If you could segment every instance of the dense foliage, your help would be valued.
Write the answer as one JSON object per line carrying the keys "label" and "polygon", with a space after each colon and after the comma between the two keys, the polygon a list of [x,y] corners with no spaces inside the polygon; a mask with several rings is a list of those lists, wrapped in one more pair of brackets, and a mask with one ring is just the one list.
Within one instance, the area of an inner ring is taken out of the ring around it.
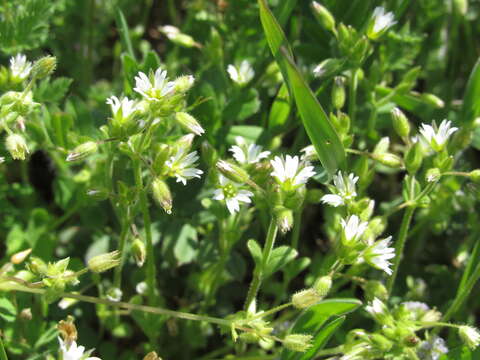
{"label": "dense foliage", "polygon": [[480,116],[480,1],[470,0],[324,0],[316,2],[291,0],[82,0],[6,0],[0,4],[0,226],[0,359],[203,359],[341,359],[474,359],[480,356],[479,308],[480,246],[479,184]]}

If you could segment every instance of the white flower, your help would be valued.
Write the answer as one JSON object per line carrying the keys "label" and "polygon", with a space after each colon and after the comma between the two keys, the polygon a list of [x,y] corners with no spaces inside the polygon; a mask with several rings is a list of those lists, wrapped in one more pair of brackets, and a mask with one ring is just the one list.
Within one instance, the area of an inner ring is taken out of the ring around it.
{"label": "white flower", "polygon": [[22,80],[26,79],[30,73],[32,68],[32,63],[28,61],[27,60],[25,55],[21,54],[18,54],[14,57],[10,58],[10,69],[13,77]]}
{"label": "white flower", "polygon": [[4,162],[5,162],[5,158],[4,157],[0,157],[0,164]]}
{"label": "white flower", "polygon": [[339,170],[338,174],[333,176],[333,181],[335,186],[334,190],[335,194],[328,194],[322,197],[321,200],[322,202],[332,206],[337,207],[345,204],[346,200],[353,199],[357,194],[355,185],[359,179],[352,172],[347,176],[340,171]]}
{"label": "white flower", "polygon": [[459,334],[462,339],[469,348],[473,350],[474,349],[480,344],[480,334],[476,328],[469,326],[464,325],[466,326],[460,326],[459,329]]}
{"label": "white flower", "polygon": [[294,188],[307,183],[309,178],[315,175],[313,166],[309,166],[309,162],[300,162],[299,157],[295,156],[286,155],[285,158],[277,156],[272,160],[270,162],[273,168],[271,175],[280,183],[284,185],[288,188]]}
{"label": "white flower", "polygon": [[365,260],[372,266],[378,269],[385,271],[389,275],[393,274],[390,268],[391,264],[388,260],[395,257],[395,249],[389,246],[391,242],[392,237],[390,235],[388,238],[380,240],[376,242],[371,246],[367,248],[364,254]]}
{"label": "white flower", "polygon": [[368,225],[368,222],[364,222],[360,221],[360,218],[356,215],[352,215],[345,220],[341,218],[341,225],[343,229],[343,235],[342,240],[346,245],[354,243],[358,241],[365,231]]}
{"label": "white flower", "polygon": [[168,81],[167,75],[167,71],[159,68],[154,73],[153,79],[150,79],[144,72],[139,72],[135,78],[136,84],[135,91],[145,97],[146,99],[154,101],[160,101],[164,97],[173,93],[175,88],[175,82]]}
{"label": "white flower", "polygon": [[78,346],[74,340],[67,348],[67,344],[60,338],[58,338],[60,344],[61,358],[63,360],[102,360],[97,357],[88,357],[93,351],[93,349],[89,350],[85,352],[85,346]]}
{"label": "white flower", "polygon": [[263,159],[268,157],[271,153],[268,151],[262,151],[262,147],[258,145],[254,144],[246,144],[244,138],[238,135],[235,139],[237,145],[233,145],[229,150],[233,153],[233,157],[241,164],[253,164],[258,162]]}
{"label": "white flower", "polygon": [[372,39],[378,38],[381,34],[387,30],[397,22],[394,19],[394,15],[391,11],[387,13],[383,7],[375,7],[372,17],[372,24],[368,32],[369,37],[374,38]]}
{"label": "white flower", "polygon": [[385,304],[380,300],[378,298],[374,298],[374,299],[370,304],[365,307],[365,310],[370,314],[375,317],[379,315],[382,315],[387,313],[387,308]]}
{"label": "white flower", "polygon": [[422,129],[421,127],[420,132],[433,150],[439,152],[444,148],[448,139],[452,134],[459,129],[455,127],[451,127],[451,122],[444,119],[438,129],[434,120],[433,125],[422,124]]}
{"label": "white flower", "polygon": [[253,193],[247,190],[239,189],[240,184],[231,181],[222,175],[219,175],[220,188],[215,190],[213,198],[216,200],[225,200],[227,208],[232,215],[239,210],[240,206],[239,202],[251,203],[251,199],[250,199],[253,195]]}
{"label": "white flower", "polygon": [[196,151],[186,154],[184,149],[180,148],[175,155],[170,157],[171,158],[164,163],[170,168],[170,175],[177,177],[177,182],[182,182],[185,186],[187,180],[194,178],[199,178],[203,171],[195,168],[196,164],[195,163],[199,158]]}
{"label": "white flower", "polygon": [[231,64],[227,66],[227,71],[231,79],[236,83],[240,85],[244,85],[248,83],[254,77],[255,73],[248,60],[243,60],[240,65],[240,67],[237,67]]}
{"label": "white flower", "polygon": [[417,349],[417,354],[421,360],[438,360],[443,354],[448,353],[448,349],[445,344],[443,338],[436,336],[432,336],[429,340],[423,341],[420,345],[418,351]]}
{"label": "white flower", "polygon": [[138,110],[136,105],[136,101],[130,100],[125,96],[121,101],[116,96],[112,96],[107,99],[106,103],[111,107],[112,114],[116,117],[123,118],[125,119],[129,117]]}

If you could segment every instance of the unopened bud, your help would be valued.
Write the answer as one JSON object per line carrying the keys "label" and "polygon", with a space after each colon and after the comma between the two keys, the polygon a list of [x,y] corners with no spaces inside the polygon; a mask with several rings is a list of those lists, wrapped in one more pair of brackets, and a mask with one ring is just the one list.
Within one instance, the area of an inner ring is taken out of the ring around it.
{"label": "unopened bud", "polygon": [[414,174],[417,172],[421,165],[423,160],[423,151],[420,142],[418,142],[411,146],[405,155],[405,165],[407,170],[410,174]]}
{"label": "unopened bud", "polygon": [[54,72],[56,67],[56,58],[52,56],[45,56],[34,63],[32,70],[32,74],[33,78],[40,79],[44,78],[48,76]]}
{"label": "unopened bud", "polygon": [[20,312],[19,317],[23,320],[28,321],[32,320],[33,315],[32,314],[31,308],[25,308]]}
{"label": "unopened bud", "polygon": [[95,256],[88,261],[88,268],[92,271],[96,273],[100,273],[108,270],[119,265],[120,261],[120,252],[116,250],[115,251]]}
{"label": "unopened bud", "polygon": [[469,348],[473,350],[474,349],[480,344],[480,335],[479,331],[475,328],[470,326],[461,326],[458,328],[459,332],[459,335],[462,340]]}
{"label": "unopened bud", "polygon": [[429,182],[435,182],[439,180],[441,176],[442,175],[440,170],[437,168],[432,168],[428,170],[426,174],[426,181]]}
{"label": "unopened bud", "polygon": [[328,9],[327,9],[322,5],[315,1],[313,1],[311,5],[314,11],[315,16],[320,23],[326,30],[330,31],[334,31],[335,27],[335,20],[333,16]]}
{"label": "unopened bud", "polygon": [[340,109],[344,106],[346,97],[344,84],[345,80],[344,78],[340,76],[336,76],[333,83],[332,92],[332,103],[335,109]]}
{"label": "unopened bud", "polygon": [[274,210],[274,214],[276,218],[277,222],[277,226],[279,227],[281,232],[284,234],[289,231],[290,231],[293,225],[294,220],[293,219],[293,211],[282,206],[277,206]]}
{"label": "unopened bud", "polygon": [[408,120],[404,113],[398,108],[396,107],[391,111],[391,115],[394,129],[400,137],[404,138],[408,137],[408,136],[410,132],[410,125]]}
{"label": "unopened bud", "polygon": [[203,161],[209,165],[209,166],[213,166],[217,161],[218,160],[218,156],[217,152],[213,146],[207,141],[203,141],[201,145],[201,154]]}
{"label": "unopened bud", "polygon": [[242,183],[247,183],[250,179],[249,174],[245,170],[238,166],[232,163],[222,160],[216,162],[216,167],[219,172],[227,178],[235,182]]}
{"label": "unopened bud", "polygon": [[157,353],[153,351],[149,353],[142,359],[145,360],[162,360],[157,354]]}
{"label": "unopened bud", "polygon": [[322,298],[326,296],[329,292],[331,288],[332,284],[332,277],[330,276],[323,276],[319,278],[318,278],[314,284],[313,287],[315,290]]}
{"label": "unopened bud", "polygon": [[152,186],[153,196],[157,203],[164,209],[167,214],[172,214],[172,196],[170,190],[168,186],[164,181],[159,178],[157,178],[153,181]]}
{"label": "unopened bud", "polygon": [[195,135],[193,134],[189,134],[182,136],[176,143],[177,149],[184,149],[185,152],[188,152],[190,149],[192,145]]}
{"label": "unopened bud", "polygon": [[67,155],[66,161],[76,161],[85,159],[87,157],[92,154],[96,153],[98,149],[98,146],[96,142],[92,141],[88,141],[76,147],[72,152]]}
{"label": "unopened bud", "polygon": [[176,79],[175,82],[175,91],[177,92],[184,93],[190,90],[194,84],[195,80],[194,76],[190,75],[184,75],[186,76],[181,76]]}
{"label": "unopened bud", "polygon": [[146,257],[146,250],[145,243],[139,238],[135,238],[132,245],[131,251],[135,261],[138,267],[142,267],[145,261]]}
{"label": "unopened bud", "polygon": [[307,289],[305,289],[298,292],[293,295],[291,300],[294,307],[300,309],[304,309],[309,307],[315,304],[320,301],[322,297],[315,289],[311,288]]}
{"label": "unopened bud", "polygon": [[123,293],[120,288],[115,287],[111,287],[106,293],[106,296],[108,300],[116,302],[120,301],[123,295]]}
{"label": "unopened bud", "polygon": [[312,345],[311,340],[312,342],[312,337],[311,335],[299,334],[290,334],[285,337],[283,341],[283,345],[289,350],[299,352],[304,352],[308,350]]}
{"label": "unopened bud", "polygon": [[316,77],[323,78],[333,75],[335,73],[341,68],[342,62],[341,60],[333,58],[330,58],[325,60],[318,65],[314,68],[313,72]]}
{"label": "unopened bud", "polygon": [[195,118],[189,114],[184,112],[177,112],[175,117],[177,121],[180,125],[183,128],[187,131],[193,133],[198,136],[201,136],[205,131]]}
{"label": "unopened bud", "polygon": [[426,103],[436,108],[443,108],[445,105],[444,101],[435,95],[427,93],[424,93],[421,95],[421,99]]}
{"label": "unopened bud", "polygon": [[175,27],[170,25],[166,25],[159,28],[160,31],[166,35],[168,39],[177,44],[188,48],[194,47],[198,47],[201,46],[197,43],[195,41],[192,37],[186,34],[182,33],[181,33],[179,29]]}
{"label": "unopened bud", "polygon": [[392,342],[385,337],[379,334],[377,334],[373,333],[370,338],[375,345],[375,346],[383,352],[387,352],[392,348],[393,344]]}
{"label": "unopened bud", "polygon": [[372,301],[376,298],[377,298],[382,301],[386,301],[388,298],[388,292],[385,286],[379,281],[373,280],[369,280],[371,281],[367,281],[363,287],[365,293],[365,297],[367,301]]}
{"label": "unopened bud", "polygon": [[468,176],[469,176],[472,181],[476,183],[480,183],[480,169],[476,169],[476,170],[471,171]]}
{"label": "unopened bud", "polygon": [[385,153],[377,156],[373,156],[373,158],[382,164],[389,167],[394,168],[402,168],[403,164],[401,158],[394,154],[390,153]]}
{"label": "unopened bud", "polygon": [[18,160],[25,160],[26,156],[29,152],[26,142],[23,136],[22,136],[18,134],[11,134],[7,137],[6,142],[6,147],[8,151],[9,151],[13,159]]}
{"label": "unopened bud", "polygon": [[382,137],[375,147],[373,153],[375,155],[380,155],[386,153],[388,150],[390,145],[390,141],[389,137]]}
{"label": "unopened bud", "polygon": [[46,274],[47,270],[47,264],[41,259],[37,257],[31,257],[27,266],[28,270],[34,274],[37,275],[43,276]]}
{"label": "unopened bud", "polygon": [[19,264],[21,263],[28,257],[32,250],[31,248],[25,250],[23,251],[15,253],[17,254],[12,255],[10,259],[11,263],[15,264]]}
{"label": "unopened bud", "polygon": [[95,200],[101,201],[102,200],[106,200],[109,196],[110,195],[108,191],[105,189],[88,189],[86,193],[89,197]]}

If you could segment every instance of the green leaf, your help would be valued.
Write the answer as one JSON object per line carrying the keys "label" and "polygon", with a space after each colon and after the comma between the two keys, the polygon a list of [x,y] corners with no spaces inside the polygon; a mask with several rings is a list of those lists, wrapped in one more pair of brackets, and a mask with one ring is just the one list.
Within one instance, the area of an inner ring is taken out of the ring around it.
{"label": "green leaf", "polygon": [[291,105],[289,101],[288,91],[288,87],[284,83],[278,92],[270,111],[268,121],[268,129],[278,129],[283,127],[286,123],[289,117],[291,110]]}
{"label": "green leaf", "polygon": [[472,351],[466,346],[461,346],[451,349],[450,349],[448,353],[443,355],[438,359],[441,360],[476,360],[480,358],[480,348],[478,348],[474,351]]}
{"label": "green leaf", "polygon": [[271,254],[268,262],[264,270],[265,274],[265,278],[272,274],[276,272],[282,268],[291,261],[297,257],[298,253],[296,250],[288,246],[281,246],[274,249]]}
{"label": "green leaf", "polygon": [[174,249],[174,253],[175,257],[180,265],[191,262],[194,258],[198,251],[198,246],[197,233],[196,229],[189,224],[185,224],[180,231],[177,238]]}
{"label": "green leaf", "polygon": [[254,260],[255,264],[260,264],[262,260],[262,250],[260,246],[255,240],[251,239],[249,241],[248,239],[247,245],[248,249]]}
{"label": "green leaf", "polygon": [[59,103],[65,96],[73,80],[69,78],[63,77],[59,77],[52,81],[48,80],[44,80],[40,82],[39,86],[35,89],[34,96],[34,100],[41,103],[49,102],[52,103]]}
{"label": "green leaf", "polygon": [[227,142],[231,143],[235,143],[235,136],[241,136],[250,141],[256,143],[263,133],[264,129],[262,127],[256,126],[242,125],[237,126],[232,126],[227,136]]}
{"label": "green leaf", "polygon": [[41,332],[41,333],[39,337],[35,343],[34,346],[35,349],[38,349],[45,345],[50,343],[51,342],[55,340],[58,335],[57,325],[53,324],[48,330]]}
{"label": "green leaf", "polygon": [[129,31],[128,25],[123,13],[118,7],[117,10],[115,18],[116,23],[119,33],[123,49],[124,49],[132,59],[136,60],[135,55],[131,41]]}
{"label": "green leaf", "polygon": [[224,116],[230,119],[234,119],[239,122],[245,120],[253,115],[259,111],[260,107],[261,103],[260,103],[258,91],[255,89],[251,88],[248,90],[242,91],[228,103],[224,110]]}
{"label": "green leaf", "polygon": [[260,8],[260,18],[272,53],[279,66],[283,76],[288,86],[290,94],[293,95],[305,129],[310,139],[316,150],[322,164],[331,176],[336,172],[338,168],[344,168],[345,164],[345,151],[337,133],[328,118],[325,112],[293,61],[293,53],[283,31],[267,5],[265,0],[258,0]]}
{"label": "green leaf", "polygon": [[459,119],[462,126],[472,123],[480,114],[480,57],[476,63],[470,75],[467,85],[463,100],[463,104],[460,118]]}
{"label": "green leaf", "polygon": [[13,322],[15,321],[17,312],[15,307],[9,300],[4,297],[0,297],[0,317],[6,321],[9,322]]}
{"label": "green leaf", "polygon": [[345,320],[346,316],[342,316],[330,322],[321,329],[314,337],[312,342],[312,346],[307,352],[303,354],[297,355],[297,360],[306,360],[313,359],[318,351],[322,349],[326,345],[328,341],[337,329],[342,325]]}

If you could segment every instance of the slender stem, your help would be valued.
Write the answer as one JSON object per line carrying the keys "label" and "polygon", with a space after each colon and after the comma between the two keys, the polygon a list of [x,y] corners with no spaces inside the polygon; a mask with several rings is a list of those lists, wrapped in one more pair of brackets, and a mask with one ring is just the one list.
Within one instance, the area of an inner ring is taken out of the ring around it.
{"label": "slender stem", "polygon": [[450,306],[445,314],[442,319],[445,322],[449,320],[459,309],[471,293],[474,286],[480,277],[480,262],[476,267],[474,271],[467,282],[464,286],[458,289],[457,294],[453,302]]}
{"label": "slender stem", "polygon": [[265,312],[263,312],[259,313],[252,318],[251,319],[253,320],[259,318],[263,318],[267,316],[271,315],[284,309],[292,305],[292,304],[290,301],[289,303],[285,303],[281,305],[275,307]]}
{"label": "slender stem", "polygon": [[292,231],[291,244],[291,245],[293,249],[297,249],[299,240],[301,227],[301,224],[303,205],[302,208],[295,212],[294,217],[294,222]]}
{"label": "slender stem", "polygon": [[2,337],[0,334],[0,360],[8,360],[8,358],[3,344]]}
{"label": "slender stem", "polygon": [[412,206],[406,208],[402,221],[400,229],[398,238],[396,242],[395,249],[395,254],[393,272],[389,278],[387,282],[387,291],[391,294],[398,272],[401,259],[404,249],[410,225],[415,209],[416,208]]}
{"label": "slender stem", "polygon": [[247,296],[244,307],[248,309],[251,303],[255,300],[263,279],[264,271],[269,260],[271,253],[273,249],[275,239],[277,234],[278,228],[276,224],[276,220],[272,217],[270,223],[267,234],[265,245],[263,249],[262,261],[260,265],[256,265],[253,277]]}
{"label": "slender stem", "polygon": [[118,249],[121,254],[121,259],[120,263],[114,270],[114,286],[120,289],[121,287],[122,275],[122,271],[126,256],[125,255],[125,245],[128,234],[129,228],[129,216],[125,216],[121,221],[122,223],[122,227],[119,239]]}
{"label": "slender stem", "polygon": [[149,304],[155,304],[156,273],[154,253],[151,229],[151,220],[148,205],[147,195],[143,185],[141,163],[140,159],[134,159],[134,163],[135,181],[137,189],[139,195],[140,207],[143,214],[146,242],[147,249],[146,264],[146,280],[148,288],[148,292]]}
{"label": "slender stem", "polygon": [[353,69],[352,72],[350,83],[349,92],[349,114],[351,122],[354,123],[355,119],[356,107],[357,89],[358,85],[358,73],[357,69]]}

